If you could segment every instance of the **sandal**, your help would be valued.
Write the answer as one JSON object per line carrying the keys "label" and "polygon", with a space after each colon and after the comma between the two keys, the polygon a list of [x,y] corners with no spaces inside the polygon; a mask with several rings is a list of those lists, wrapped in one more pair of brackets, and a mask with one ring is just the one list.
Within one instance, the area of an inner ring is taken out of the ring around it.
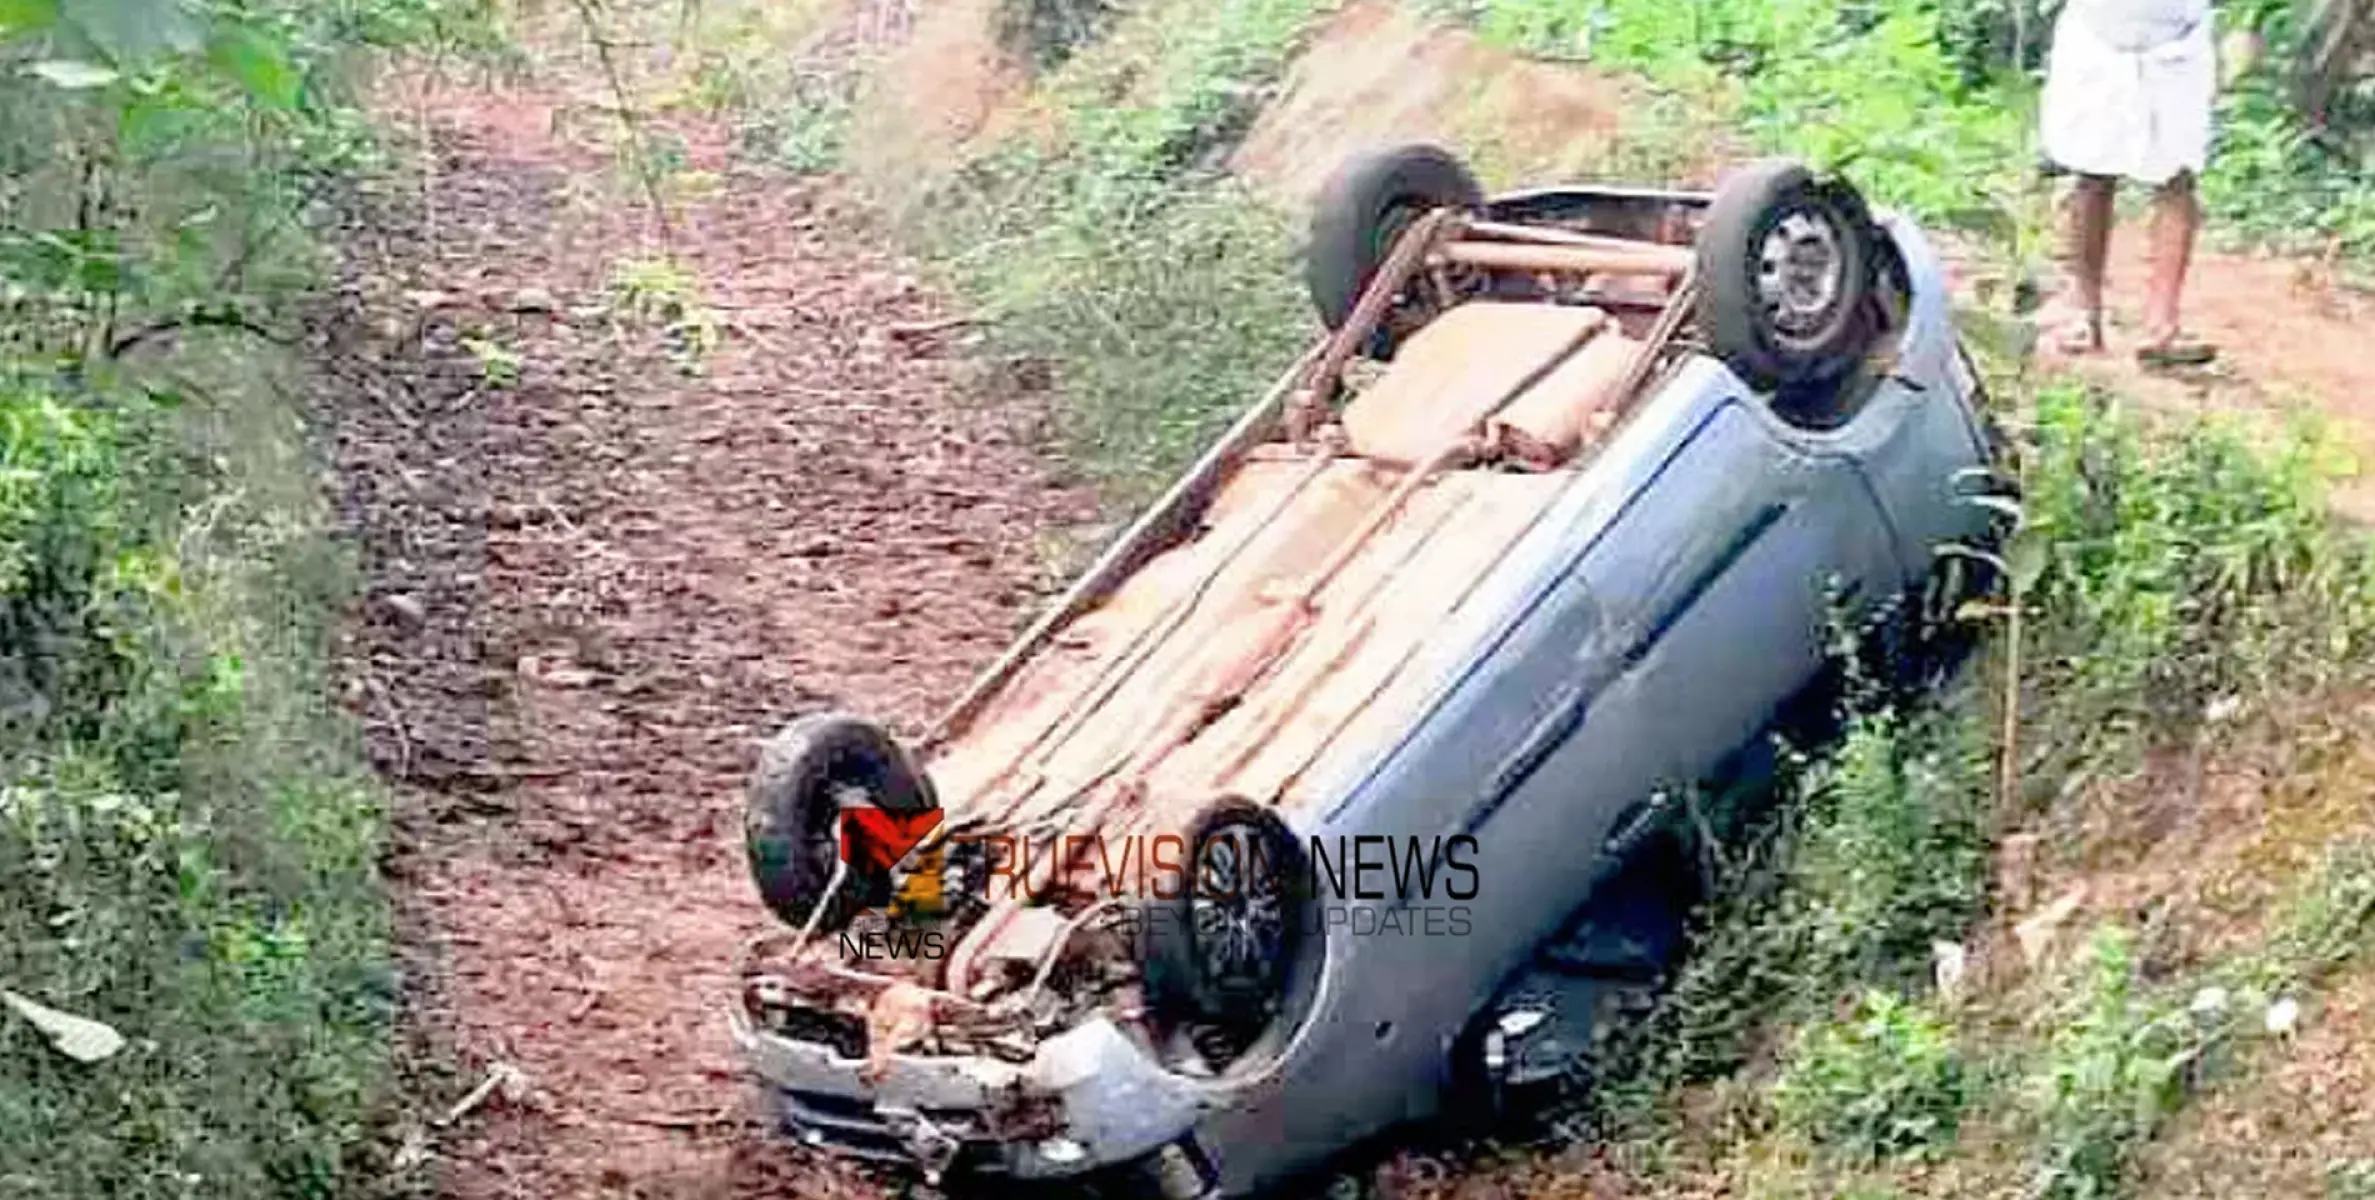
{"label": "sandal", "polygon": [[2146,368],[2158,369],[2207,365],[2217,359],[2216,348],[2203,341],[2172,335],[2138,348],[2136,354],[2138,362]]}

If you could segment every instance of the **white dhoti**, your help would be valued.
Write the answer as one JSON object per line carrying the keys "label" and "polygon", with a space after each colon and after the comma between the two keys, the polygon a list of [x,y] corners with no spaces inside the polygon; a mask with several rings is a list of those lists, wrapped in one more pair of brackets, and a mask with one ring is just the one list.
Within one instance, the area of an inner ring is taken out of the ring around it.
{"label": "white dhoti", "polygon": [[2157,186],[2182,172],[2200,173],[2207,159],[2217,82],[2216,53],[2210,20],[2198,21],[2189,33],[2159,46],[2131,51],[2107,43],[2071,8],[2057,20],[2041,103],[2042,140],[2047,157],[2062,168],[2087,175],[2118,176]]}

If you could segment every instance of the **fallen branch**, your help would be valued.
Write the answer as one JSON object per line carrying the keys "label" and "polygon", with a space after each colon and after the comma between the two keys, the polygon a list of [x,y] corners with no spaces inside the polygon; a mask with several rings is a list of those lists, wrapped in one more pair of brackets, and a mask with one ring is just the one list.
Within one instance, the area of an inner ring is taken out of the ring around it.
{"label": "fallen branch", "polygon": [[109,359],[119,359],[145,343],[186,328],[210,328],[229,329],[246,333],[276,345],[294,346],[296,339],[268,328],[234,310],[223,308],[195,308],[180,316],[158,320],[117,337],[106,349]]}
{"label": "fallen branch", "polygon": [[732,1109],[721,1109],[710,1113],[694,1115],[662,1114],[633,1114],[612,1116],[608,1119],[623,1123],[657,1128],[690,1130],[734,1123],[736,1119]]}
{"label": "fallen branch", "polygon": [[449,1127],[480,1107],[498,1090],[508,1097],[517,1093],[526,1083],[526,1076],[516,1068],[507,1063],[497,1062],[490,1067],[485,1078],[450,1109],[436,1124],[439,1128]]}
{"label": "fallen branch", "polygon": [[890,336],[903,340],[928,336],[975,324],[975,318],[967,316],[958,316],[934,320],[894,323],[886,326],[886,331]]}

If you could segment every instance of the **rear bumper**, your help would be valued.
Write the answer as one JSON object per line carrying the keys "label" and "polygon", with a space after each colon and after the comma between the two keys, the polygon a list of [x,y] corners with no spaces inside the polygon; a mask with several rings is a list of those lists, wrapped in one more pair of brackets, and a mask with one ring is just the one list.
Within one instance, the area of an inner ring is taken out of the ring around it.
{"label": "rear bumper", "polygon": [[979,1056],[897,1055],[877,1081],[864,1078],[864,1065],[820,1044],[790,1039],[756,1027],[736,1006],[728,1014],[734,1038],[746,1060],[779,1099],[787,1131],[804,1144],[841,1155],[917,1168],[933,1179],[955,1168],[1021,1179],[1054,1179],[1137,1160],[1188,1134],[1207,1107],[1207,1095],[1196,1083],[1165,1070],[1107,1020],[1096,1019],[1045,1041],[1027,1065]]}

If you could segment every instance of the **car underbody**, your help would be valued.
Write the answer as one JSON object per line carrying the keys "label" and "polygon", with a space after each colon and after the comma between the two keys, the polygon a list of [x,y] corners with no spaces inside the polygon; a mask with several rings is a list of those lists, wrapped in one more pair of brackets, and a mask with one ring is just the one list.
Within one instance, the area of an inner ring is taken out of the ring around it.
{"label": "car underbody", "polygon": [[[1155,1172],[1167,1194],[1201,1196],[1221,1185],[1209,1145],[1182,1133],[1271,1085],[1313,1034],[1307,1015],[1331,986],[1332,954],[1282,955],[1266,925],[1239,952],[1293,960],[1251,1021],[1165,1001],[1148,965],[1149,920],[1204,913],[1166,882],[1206,867],[1196,831],[1220,802],[1300,832],[1324,830],[1440,705],[1447,683],[1491,655],[1511,573],[1554,524],[1613,519],[1593,509],[1596,458],[1649,396],[1714,380],[1692,323],[1704,282],[1692,246],[1705,197],[1573,188],[1506,197],[1480,209],[1434,208],[1403,225],[1349,312],[912,747],[917,778],[947,816],[895,870],[859,880],[845,841],[823,889],[749,950],[731,1017],[737,1042],[781,1100],[787,1124],[806,1143],[924,1169],[1050,1179],[1118,1163]],[[1564,943],[1580,962],[1562,1003],[1616,1003],[1635,990],[1598,958],[1607,928]],[[1498,1073],[1539,1022],[1516,1010],[1484,1033]],[[1827,404],[1885,377],[1884,359],[1859,376],[1823,381]],[[1905,318],[1902,264],[1871,302]],[[1433,921],[1438,915],[1391,903],[1363,907],[1376,920]]]}

